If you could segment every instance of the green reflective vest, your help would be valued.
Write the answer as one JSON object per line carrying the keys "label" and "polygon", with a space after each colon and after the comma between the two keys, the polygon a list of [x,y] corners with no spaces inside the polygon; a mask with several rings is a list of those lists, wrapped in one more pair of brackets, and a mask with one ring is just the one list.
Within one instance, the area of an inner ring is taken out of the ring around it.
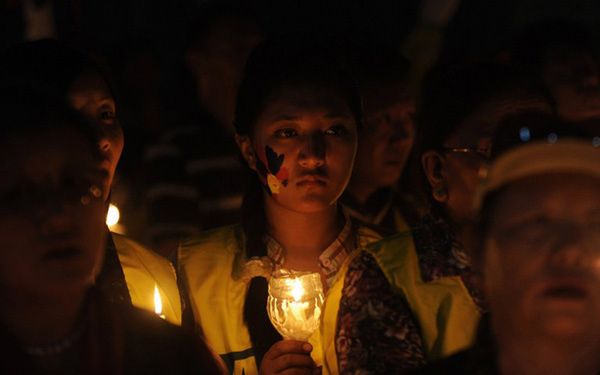
{"label": "green reflective vest", "polygon": [[139,308],[153,312],[157,308],[155,300],[155,285],[162,305],[162,310],[160,314],[166,320],[177,325],[181,325],[181,302],[174,268],[168,260],[142,246],[138,243],[122,235],[111,233],[119,261],[121,265],[132,304]]}
{"label": "green reflective vest", "polygon": [[[474,338],[480,315],[479,311],[459,276],[444,277],[426,283],[421,278],[419,262],[410,231],[404,232],[371,244],[365,248],[357,250],[347,258],[329,292],[324,309],[324,322],[337,318],[346,273],[351,262],[364,250],[373,256],[392,287],[404,296],[420,328],[425,351],[429,360],[434,360],[468,347]],[[323,373],[332,374],[339,374],[335,341],[336,325],[322,324],[320,329],[323,340],[324,364]]]}
{"label": "green reflective vest", "polygon": [[[241,226],[236,225],[217,229],[203,233],[184,243],[179,250],[179,265],[184,282],[186,282],[192,309],[197,323],[200,327],[209,346],[220,355],[229,368],[231,373],[250,375],[258,373],[248,330],[243,317],[243,309],[248,285],[240,279],[241,270],[246,261],[243,232]],[[358,246],[362,247],[381,238],[376,232],[360,226],[357,232]],[[312,357],[319,366],[323,363],[323,354],[319,330],[309,340],[313,347]],[[335,325],[335,319],[322,322],[326,325]]]}
{"label": "green reflective vest", "polygon": [[[338,374],[335,346],[336,323],[344,280],[350,262],[363,251],[369,251],[376,259],[390,283],[400,293],[404,294],[421,328],[426,351],[431,360],[468,346],[474,334],[479,312],[459,277],[442,278],[429,283],[422,282],[417,257],[410,233],[402,234],[380,241],[381,237],[373,231],[360,226],[357,232],[358,247],[344,262],[326,295],[320,329],[308,340],[313,346],[312,357],[318,365],[323,365],[323,374]],[[182,244],[179,250],[179,263],[182,276],[186,284],[194,316],[202,331],[207,342],[224,360],[232,374],[254,375],[258,373],[249,334],[243,316],[243,307],[248,286],[240,277],[246,258],[243,245],[244,237],[241,226],[236,225],[205,232]]]}

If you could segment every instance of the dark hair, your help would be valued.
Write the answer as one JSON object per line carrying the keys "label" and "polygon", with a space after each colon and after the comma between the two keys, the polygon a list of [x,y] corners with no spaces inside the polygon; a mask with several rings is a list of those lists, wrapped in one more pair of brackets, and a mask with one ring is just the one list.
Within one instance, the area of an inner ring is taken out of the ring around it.
{"label": "dark hair", "polygon": [[256,17],[252,8],[242,1],[220,1],[209,4],[203,5],[194,10],[194,14],[190,20],[187,35],[186,48],[196,48],[201,49],[205,48],[205,43],[211,36],[215,28],[221,21],[230,19],[239,23],[240,21],[245,24],[255,24],[258,28]]}
{"label": "dark hair", "polygon": [[550,107],[554,108],[555,104],[551,94],[542,82],[520,69],[509,65],[490,63],[478,63],[467,65],[447,67],[432,71],[427,77],[424,84],[418,118],[418,140],[421,151],[440,149],[444,141],[457,130],[468,116],[492,100],[516,96],[521,97],[526,96],[540,99],[547,102]]}
{"label": "dark hair", "polygon": [[571,21],[554,19],[534,24],[525,28],[514,38],[511,51],[511,62],[515,64],[523,67],[538,75],[541,74],[541,70],[547,62],[549,52],[553,49],[563,49],[575,52],[582,52],[595,57],[595,52],[593,48],[593,40],[590,31],[580,24]]}
{"label": "dark hair", "polygon": [[[262,44],[251,55],[246,66],[243,79],[238,92],[234,123],[237,134],[248,136],[252,135],[256,121],[270,100],[284,87],[294,85],[332,88],[339,92],[347,102],[358,124],[362,122],[362,113],[360,96],[354,83],[321,46],[317,46],[299,36],[288,36]],[[266,309],[266,303],[268,292],[266,279],[260,277],[256,277],[251,280],[244,304],[244,318],[248,327],[258,368],[265,353],[281,337],[269,321]],[[258,257],[268,255],[263,239],[266,231],[266,220],[264,212],[263,189],[256,175],[248,167],[246,190],[242,205],[242,223],[246,240],[245,247],[247,258]]]}
{"label": "dark hair", "polygon": [[81,114],[72,108],[61,98],[57,98],[44,92],[12,85],[2,85],[0,89],[0,95],[3,99],[0,103],[0,110],[3,115],[2,125],[0,127],[0,139],[4,140],[21,135],[34,134],[41,132],[67,128],[79,133],[89,142],[90,150],[95,158],[100,158],[100,152],[97,146],[98,134],[95,127]]}
{"label": "dark hair", "polygon": [[327,52],[326,47],[314,42],[310,42],[300,35],[293,35],[278,38],[262,44],[253,51],[246,64],[244,75],[238,91],[234,124],[237,133],[243,135],[251,135],[256,120],[267,104],[279,90],[288,85],[306,86],[320,88],[325,87],[337,90],[345,99],[356,120],[357,126],[362,126],[362,102],[356,83],[341,67],[336,57]]}
{"label": "dark hair", "polygon": [[577,138],[584,139],[589,138],[591,143],[591,137],[582,129],[576,124],[567,124],[556,115],[540,113],[524,113],[510,116],[503,120],[498,127],[493,137],[492,158],[493,159],[510,150],[530,142],[538,141],[549,142],[556,142],[563,138]]}
{"label": "dark hair", "polygon": [[429,73],[424,83],[421,100],[417,118],[417,135],[412,160],[413,167],[420,176],[420,186],[413,187],[417,195],[423,191],[428,195],[424,198],[431,204],[432,213],[439,218],[445,218],[444,210],[436,202],[431,199],[431,189],[421,165],[421,155],[430,150],[440,150],[443,146],[444,141],[454,133],[463,123],[467,117],[491,101],[498,99],[514,97],[528,97],[537,98],[546,102],[553,112],[555,105],[551,95],[544,85],[530,74],[512,66],[494,63],[477,63],[466,65],[441,67]]}
{"label": "dark hair", "polygon": [[47,92],[58,97],[66,98],[71,85],[85,72],[92,71],[98,74],[106,83],[113,97],[115,97],[113,86],[106,73],[106,69],[90,56],[60,41],[49,39],[20,43],[12,46],[5,51],[0,59],[0,81],[7,85],[27,87],[40,91]]}
{"label": "dark hair", "polygon": [[360,89],[363,94],[391,86],[400,84],[407,85],[410,66],[410,62],[395,49],[383,44],[369,41],[366,45],[352,45],[346,46],[343,54],[344,60],[344,64],[348,69],[356,80]]}

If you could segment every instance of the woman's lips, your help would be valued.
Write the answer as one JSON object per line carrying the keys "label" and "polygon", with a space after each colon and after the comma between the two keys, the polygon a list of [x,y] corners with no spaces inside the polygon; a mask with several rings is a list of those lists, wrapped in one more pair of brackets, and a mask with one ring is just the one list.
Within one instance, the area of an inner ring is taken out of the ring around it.
{"label": "woman's lips", "polygon": [[297,181],[296,185],[301,187],[302,186],[324,186],[327,184],[326,180],[323,176],[317,175],[307,175],[302,177]]}

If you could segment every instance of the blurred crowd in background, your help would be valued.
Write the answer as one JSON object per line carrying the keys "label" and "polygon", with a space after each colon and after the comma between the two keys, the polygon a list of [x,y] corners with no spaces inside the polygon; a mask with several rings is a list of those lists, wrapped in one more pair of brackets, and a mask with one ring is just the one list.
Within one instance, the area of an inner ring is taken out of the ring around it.
{"label": "blurred crowd in background", "polygon": [[[517,61],[534,69],[556,88],[555,94],[564,96],[565,115],[586,104],[575,97],[570,99],[569,85],[580,85],[594,91],[598,82],[596,59],[599,5],[593,1],[477,1],[463,0],[390,2],[386,1],[359,2],[175,1],[157,3],[140,1],[77,1],[7,0],[2,2],[0,45],[6,47],[15,42],[56,37],[92,54],[109,72],[119,104],[119,116],[126,141],[112,194],[112,201],[120,211],[119,229],[131,237],[158,248],[165,247],[164,255],[169,255],[173,238],[237,221],[241,196],[239,182],[233,173],[239,165],[236,150],[230,136],[236,90],[246,58],[254,46],[266,37],[293,32],[309,32],[317,39],[329,40],[332,44],[387,49],[401,53],[410,59],[411,91],[416,94],[426,70],[434,65],[481,61]],[[600,115],[585,112],[572,118],[576,121]],[[545,44],[564,47],[548,52]],[[201,140],[193,136],[207,134]]]}

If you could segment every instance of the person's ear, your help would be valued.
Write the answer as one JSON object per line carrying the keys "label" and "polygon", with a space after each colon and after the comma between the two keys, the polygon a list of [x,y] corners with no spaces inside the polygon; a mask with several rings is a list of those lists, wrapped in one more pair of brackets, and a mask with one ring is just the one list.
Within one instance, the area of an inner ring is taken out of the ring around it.
{"label": "person's ear", "polygon": [[252,170],[257,171],[256,164],[256,153],[250,137],[246,135],[235,134],[235,140],[237,144],[241,154],[243,158],[247,164]]}
{"label": "person's ear", "polygon": [[431,150],[424,153],[421,158],[422,167],[425,174],[430,185],[433,197],[437,201],[442,203],[447,201],[449,197],[448,192],[446,170],[445,165],[446,161],[443,155],[436,151]]}

